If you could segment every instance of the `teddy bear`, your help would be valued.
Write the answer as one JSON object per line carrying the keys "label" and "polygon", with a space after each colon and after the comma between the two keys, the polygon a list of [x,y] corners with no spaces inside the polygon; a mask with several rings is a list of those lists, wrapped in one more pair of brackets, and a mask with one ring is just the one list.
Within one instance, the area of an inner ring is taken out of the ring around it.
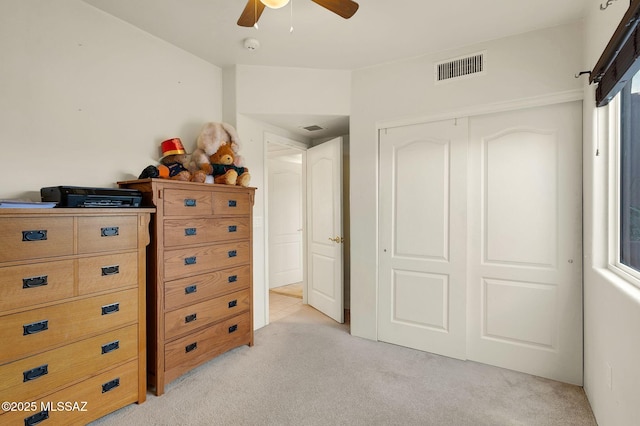
{"label": "teddy bear", "polygon": [[206,173],[201,170],[197,170],[191,171],[184,165],[188,163],[188,156],[179,138],[173,138],[161,142],[161,149],[163,155],[159,161],[161,164],[156,166],[152,165],[146,167],[139,176],[139,179],[150,178],[162,178],[181,181],[187,181],[203,183],[206,179]]}
{"label": "teddy bear", "polygon": [[227,123],[209,122],[203,125],[196,141],[197,148],[192,155],[192,161],[190,168],[194,170],[202,170],[204,166],[211,164],[210,157],[216,153],[221,146],[225,144],[230,146],[234,155],[234,164],[239,167],[243,166],[242,159],[239,154],[240,142],[238,135],[234,127]]}
{"label": "teddy bear", "polygon": [[213,176],[213,182],[218,184],[237,185],[247,187],[251,177],[247,168],[234,165],[235,154],[230,144],[224,143],[218,149],[209,159],[209,163],[201,166],[203,171]]}

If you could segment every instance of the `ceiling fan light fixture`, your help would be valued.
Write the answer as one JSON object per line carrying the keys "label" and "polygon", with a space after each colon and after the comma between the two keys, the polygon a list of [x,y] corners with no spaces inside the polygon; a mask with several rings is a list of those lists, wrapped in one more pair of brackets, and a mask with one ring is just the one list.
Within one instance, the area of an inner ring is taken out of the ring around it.
{"label": "ceiling fan light fixture", "polygon": [[260,2],[264,4],[266,6],[273,9],[277,9],[281,8],[285,6],[289,3],[289,0],[260,0]]}

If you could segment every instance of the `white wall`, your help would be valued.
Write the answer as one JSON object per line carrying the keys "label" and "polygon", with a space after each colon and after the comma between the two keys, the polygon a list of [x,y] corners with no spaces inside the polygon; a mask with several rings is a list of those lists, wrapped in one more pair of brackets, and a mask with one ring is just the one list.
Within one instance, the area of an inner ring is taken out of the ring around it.
{"label": "white wall", "polygon": [[[351,183],[351,217],[358,219],[351,222],[351,332],[355,335],[372,339],[377,339],[376,305],[377,301],[377,209],[378,149],[377,126],[383,122],[410,120],[456,113],[464,116],[469,110],[507,102],[581,90],[582,84],[573,75],[582,68],[582,24],[576,24],[548,29],[488,42],[464,48],[354,71],[352,83],[352,102],[350,127]],[[486,50],[486,75],[438,85],[434,84],[434,62]]]}
{"label": "white wall", "polygon": [[[608,108],[595,109],[595,87],[586,85],[585,76],[584,129],[584,299],[585,348],[584,359],[584,387],[599,425],[603,426],[637,424],[640,417],[640,394],[637,389],[640,379],[640,290],[607,270],[608,261],[609,223],[608,209],[609,203],[608,178],[614,159],[609,150],[613,147],[609,141]],[[590,4],[584,30],[584,38],[586,42],[584,70],[592,69],[621,19],[628,6],[628,2],[615,2],[604,11],[600,10],[601,1],[589,0]],[[599,147],[600,156],[594,156]]]}
{"label": "white wall", "polygon": [[[235,116],[225,108],[225,120],[234,123],[242,142],[241,154],[245,157],[245,165],[249,167],[251,172],[251,186],[257,187],[254,208],[254,282],[254,328],[260,328],[267,324],[265,307],[267,290],[265,264],[265,197],[265,147],[264,136],[265,132],[274,134],[305,143],[309,146],[309,141],[285,130],[253,118],[262,114],[341,115],[349,115],[351,94],[351,73],[346,71],[237,65],[225,70],[225,93],[235,93]],[[226,81],[228,73],[233,86],[228,88]]]}
{"label": "white wall", "polygon": [[156,164],[160,154],[159,143],[167,138],[180,137],[188,150],[193,150],[200,126],[207,121],[220,121],[222,116],[222,70],[99,10],[78,0],[1,0],[0,7],[0,144],[6,157],[0,189],[0,198],[28,198],[38,201],[40,187],[62,185],[113,187],[118,180],[136,178],[147,164]]}
{"label": "white wall", "polygon": [[278,67],[237,65],[236,70],[236,101],[238,113],[249,114],[272,114],[349,115],[350,109],[350,84],[351,72],[341,70],[322,70],[303,68],[288,68]]}

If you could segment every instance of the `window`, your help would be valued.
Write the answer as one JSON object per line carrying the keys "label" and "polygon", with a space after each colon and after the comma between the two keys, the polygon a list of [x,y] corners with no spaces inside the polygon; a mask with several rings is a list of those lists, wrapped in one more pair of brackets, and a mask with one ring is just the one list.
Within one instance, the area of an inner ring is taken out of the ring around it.
{"label": "window", "polygon": [[619,233],[619,254],[618,259],[619,263],[640,272],[640,71],[633,78],[629,80],[620,92],[619,153]]}
{"label": "window", "polygon": [[640,279],[640,0],[631,0],[630,5],[590,75],[590,83],[597,83],[595,101],[597,107],[604,107],[615,98],[614,107],[611,112],[619,117],[616,121],[618,138],[616,146],[618,154],[616,171],[617,195],[615,206],[616,228],[614,248],[611,258],[614,267]]}

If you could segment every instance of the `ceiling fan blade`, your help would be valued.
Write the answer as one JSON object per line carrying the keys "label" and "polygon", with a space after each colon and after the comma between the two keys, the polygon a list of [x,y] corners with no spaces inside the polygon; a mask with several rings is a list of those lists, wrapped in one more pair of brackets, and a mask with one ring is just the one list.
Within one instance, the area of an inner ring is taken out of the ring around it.
{"label": "ceiling fan blade", "polygon": [[312,0],[312,1],[325,8],[333,12],[346,19],[348,19],[354,15],[359,8],[359,4],[353,1],[349,0]]}
{"label": "ceiling fan blade", "polygon": [[261,15],[265,8],[265,5],[261,1],[257,0],[248,0],[248,1],[240,17],[237,22],[237,25],[245,27],[251,27],[255,25],[258,21]]}

